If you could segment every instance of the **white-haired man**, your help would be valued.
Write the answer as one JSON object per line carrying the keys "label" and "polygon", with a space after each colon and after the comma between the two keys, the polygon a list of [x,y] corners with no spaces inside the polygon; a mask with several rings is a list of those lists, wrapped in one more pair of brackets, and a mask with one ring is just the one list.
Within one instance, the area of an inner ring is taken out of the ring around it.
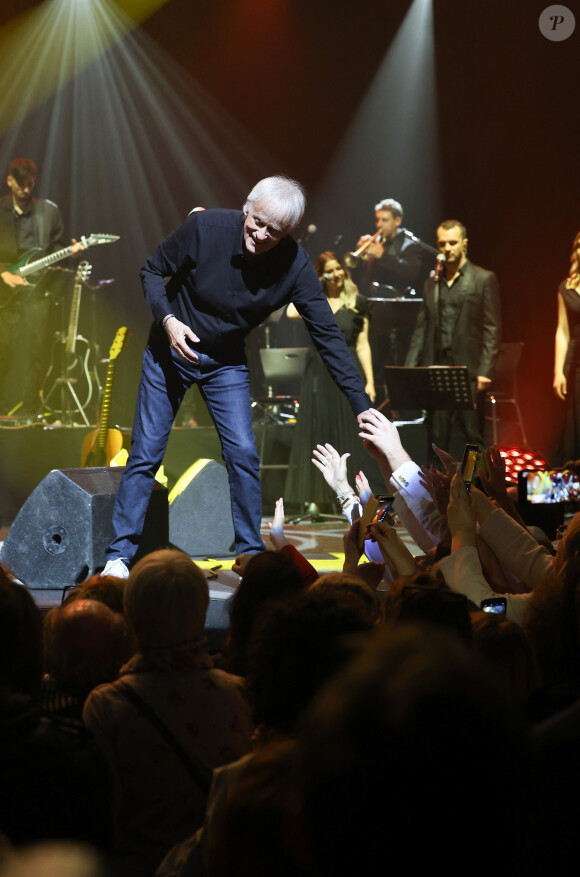
{"label": "white-haired man", "polygon": [[346,395],[356,416],[372,406],[363,384],[306,251],[289,236],[304,214],[305,198],[301,185],[281,175],[260,180],[250,193],[242,210],[213,209],[195,212],[159,246],[140,271],[146,300],[155,318],[144,355],[130,455],[119,487],[113,517],[114,538],[107,549],[106,573],[124,576],[137,548],[157,469],[162,462],[170,430],[185,391],[196,382],[218,432],[229,479],[236,552],[241,553],[264,550],[260,529],[262,509],[259,463],[252,426],[249,378],[244,349],[246,335],[274,311],[293,301],[336,383]]}

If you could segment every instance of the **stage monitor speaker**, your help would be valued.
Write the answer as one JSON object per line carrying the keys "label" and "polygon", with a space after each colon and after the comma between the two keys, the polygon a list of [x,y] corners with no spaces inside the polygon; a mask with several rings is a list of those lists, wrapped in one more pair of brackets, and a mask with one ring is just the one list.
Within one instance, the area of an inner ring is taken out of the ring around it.
{"label": "stage monitor speaker", "polygon": [[169,537],[171,543],[193,557],[214,557],[235,556],[235,538],[230,499],[229,481],[225,467],[215,461],[208,459],[200,459],[190,466],[179,479],[169,495]]}
{"label": "stage monitor speaker", "polygon": [[[112,511],[124,467],[96,467],[75,469],[55,469],[48,473],[26,500],[10,528],[0,554],[0,561],[9,566],[17,578],[31,588],[55,589],[80,583],[105,565],[105,549],[112,537]],[[156,482],[154,488],[136,558],[168,545],[168,497],[166,488]]]}

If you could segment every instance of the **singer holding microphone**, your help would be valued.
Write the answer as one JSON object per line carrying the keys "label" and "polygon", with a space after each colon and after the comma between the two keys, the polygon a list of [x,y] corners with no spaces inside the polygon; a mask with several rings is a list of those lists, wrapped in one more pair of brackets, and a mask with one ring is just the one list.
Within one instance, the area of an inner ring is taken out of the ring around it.
{"label": "singer holding microphone", "polygon": [[[359,429],[348,404],[345,404],[319,354],[313,349],[310,353],[301,386],[300,403],[284,495],[286,502],[296,505],[315,503],[326,506],[334,503],[335,496],[310,462],[316,444],[332,443],[342,453],[351,452],[352,478],[364,464],[368,470],[370,458],[364,450],[358,435]],[[365,391],[374,403],[375,389],[369,340],[369,319],[370,303],[358,291],[343,260],[333,252],[327,251],[319,255],[314,264],[314,268],[319,278],[338,327],[343,334],[353,359],[365,383]],[[300,315],[294,305],[290,304],[287,309],[287,318],[299,319]]]}
{"label": "singer holding microphone", "polygon": [[468,367],[476,408],[472,410],[438,411],[434,413],[432,426],[434,443],[446,450],[450,449],[451,429],[455,417],[467,441],[484,447],[483,428],[483,404],[485,391],[490,387],[501,338],[501,308],[498,282],[495,273],[472,264],[467,257],[468,238],[465,226],[457,220],[446,220],[437,228],[437,245],[440,255],[433,275],[425,282],[423,299],[405,362],[406,366],[452,365]]}

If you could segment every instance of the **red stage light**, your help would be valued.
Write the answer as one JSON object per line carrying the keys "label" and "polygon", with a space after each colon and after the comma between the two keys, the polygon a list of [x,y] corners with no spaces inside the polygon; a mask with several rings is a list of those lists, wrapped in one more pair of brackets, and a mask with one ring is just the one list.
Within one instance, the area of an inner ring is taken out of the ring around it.
{"label": "red stage light", "polygon": [[499,451],[505,462],[506,470],[505,478],[508,482],[517,484],[518,480],[518,472],[533,469],[543,469],[548,468],[548,464],[547,460],[535,452],[527,449],[516,447],[511,447],[501,448],[500,446]]}

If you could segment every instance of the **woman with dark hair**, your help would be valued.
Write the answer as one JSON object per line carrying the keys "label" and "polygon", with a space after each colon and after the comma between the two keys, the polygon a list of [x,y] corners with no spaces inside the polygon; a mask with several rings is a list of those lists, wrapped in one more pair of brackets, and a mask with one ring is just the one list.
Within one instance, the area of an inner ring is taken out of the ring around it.
{"label": "woman with dark hair", "polygon": [[[295,438],[293,442],[284,496],[287,503],[330,503],[335,498],[331,490],[309,463],[314,447],[327,442],[350,453],[357,473],[363,464],[369,465],[370,458],[364,452],[358,435],[359,427],[348,402],[335,385],[316,350],[312,350],[302,381],[299,412]],[[320,254],[314,265],[338,326],[343,333],[354,361],[365,382],[365,390],[374,403],[375,390],[369,341],[369,302],[358,291],[343,260],[333,252],[327,251]],[[291,303],[286,311],[289,319],[299,319],[300,315]]]}
{"label": "woman with dark hair", "polygon": [[580,455],[580,231],[574,239],[570,260],[570,268],[567,278],[560,285],[558,291],[558,322],[555,339],[555,355],[553,388],[557,398],[567,402],[566,422],[561,450],[561,456],[563,460],[577,459]]}

